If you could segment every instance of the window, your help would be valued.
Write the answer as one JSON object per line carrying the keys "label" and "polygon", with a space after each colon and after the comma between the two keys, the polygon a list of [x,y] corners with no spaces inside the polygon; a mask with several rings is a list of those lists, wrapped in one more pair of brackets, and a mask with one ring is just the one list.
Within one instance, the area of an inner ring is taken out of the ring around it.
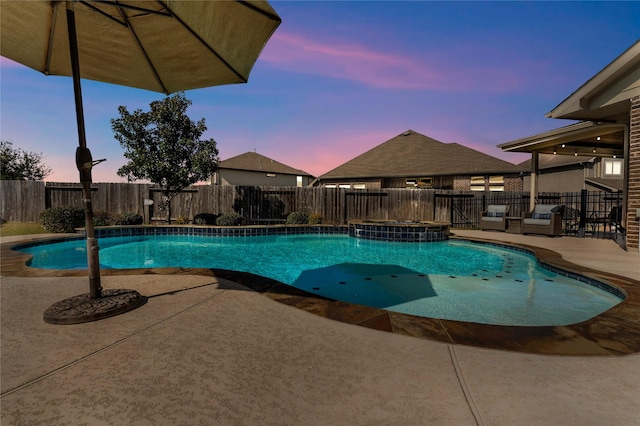
{"label": "window", "polygon": [[619,159],[607,158],[603,160],[604,176],[622,176],[622,168],[623,160]]}
{"label": "window", "polygon": [[502,176],[490,176],[489,179],[489,191],[494,191],[498,192],[500,191],[504,191],[504,177]]}
{"label": "window", "polygon": [[271,178],[275,178],[276,176],[276,174],[272,173],[267,173],[266,176]]}
{"label": "window", "polygon": [[297,187],[302,187],[302,185],[303,181],[302,176],[296,176],[296,181]]}
{"label": "window", "polygon": [[357,189],[362,190],[366,189],[366,184],[362,183],[358,183],[353,185],[353,189]]}
{"label": "window", "polygon": [[485,189],[485,180],[484,176],[472,176],[471,178],[470,187],[471,191],[484,191]]}
{"label": "window", "polygon": [[410,188],[431,188],[432,186],[432,178],[422,177],[424,178],[407,178],[405,181],[405,187]]}
{"label": "window", "polygon": [[351,185],[349,184],[341,184],[340,183],[339,188],[343,189],[347,189],[351,188]]}
{"label": "window", "polygon": [[419,179],[418,180],[418,187],[421,188],[431,188],[433,187],[432,178],[421,178]]}

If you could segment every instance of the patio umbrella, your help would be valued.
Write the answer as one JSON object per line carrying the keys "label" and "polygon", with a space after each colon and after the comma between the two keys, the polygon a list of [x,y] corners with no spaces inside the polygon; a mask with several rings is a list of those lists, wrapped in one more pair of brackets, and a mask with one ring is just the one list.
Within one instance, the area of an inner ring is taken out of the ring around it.
{"label": "patio umbrella", "polygon": [[[281,22],[280,18],[266,1],[166,0],[1,0],[0,5],[1,55],[48,75],[73,76],[79,143],[76,153],[76,163],[83,189],[90,288],[88,299],[104,298],[100,282],[98,247],[94,232],[91,199],[91,169],[96,164],[86,143],[80,78],[168,93],[225,84],[246,83],[252,68],[266,43]],[[110,303],[95,302],[102,305],[114,305]]]}

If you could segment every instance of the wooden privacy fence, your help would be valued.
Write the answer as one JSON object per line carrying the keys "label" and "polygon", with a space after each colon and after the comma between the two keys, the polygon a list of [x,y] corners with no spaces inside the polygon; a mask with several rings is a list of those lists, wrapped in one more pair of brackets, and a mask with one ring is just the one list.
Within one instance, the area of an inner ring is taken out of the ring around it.
{"label": "wooden privacy fence", "polygon": [[[198,213],[217,214],[234,211],[242,215],[251,223],[270,223],[283,221],[289,213],[297,211],[320,215],[325,224],[344,224],[351,220],[443,221],[451,223],[454,228],[478,228],[483,210],[490,204],[505,204],[510,206],[509,216],[518,216],[529,210],[529,192],[481,192],[414,189],[391,189],[359,190],[316,187],[303,187],[203,186],[189,187],[172,200],[172,218],[191,222]],[[0,185],[0,217],[8,221],[25,222],[38,222],[40,212],[50,207],[69,206],[83,207],[81,185],[77,183],[51,183],[1,180]],[[610,216],[613,209],[621,207],[622,193],[582,192],[567,193],[539,193],[538,203],[565,205],[564,228],[566,234],[586,234],[602,237],[622,230],[619,224],[612,223]],[[149,184],[113,183],[98,183],[92,185],[93,210],[114,213],[134,212],[142,215],[147,223],[153,217],[167,217],[162,209],[162,195],[159,189]]]}

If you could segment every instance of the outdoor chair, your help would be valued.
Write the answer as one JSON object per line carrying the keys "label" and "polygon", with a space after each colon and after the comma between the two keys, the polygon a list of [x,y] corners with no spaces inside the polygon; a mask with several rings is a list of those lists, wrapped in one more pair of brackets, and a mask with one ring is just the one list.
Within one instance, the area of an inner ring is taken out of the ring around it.
{"label": "outdoor chair", "polygon": [[562,218],[564,222],[564,234],[578,234],[580,230],[580,210],[576,209],[572,207],[565,206]]}
{"label": "outdoor chair", "polygon": [[540,234],[554,236],[562,234],[562,218],[564,206],[557,205],[537,204],[533,211],[523,214],[522,218],[523,226],[522,233],[525,234],[529,233],[536,234]]}
{"label": "outdoor chair", "polygon": [[480,223],[480,228],[483,230],[496,230],[505,231],[507,222],[506,217],[509,210],[509,205],[489,205],[486,211],[483,212]]}
{"label": "outdoor chair", "polygon": [[618,205],[619,206],[613,206],[606,216],[599,216],[597,212],[592,213],[587,221],[592,233],[596,232],[600,229],[605,229],[609,228],[612,233],[625,233],[625,229],[622,225],[622,206]]}

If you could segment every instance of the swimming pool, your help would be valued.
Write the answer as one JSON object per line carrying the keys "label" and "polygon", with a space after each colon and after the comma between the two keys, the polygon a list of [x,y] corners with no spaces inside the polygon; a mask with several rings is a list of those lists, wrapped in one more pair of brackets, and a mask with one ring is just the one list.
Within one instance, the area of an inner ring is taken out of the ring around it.
{"label": "swimming pool", "polygon": [[[237,237],[185,235],[140,235],[99,239],[101,267],[122,269],[171,267],[228,269],[248,272],[272,278],[300,289],[328,298],[426,317],[499,325],[568,325],[592,318],[621,302],[621,298],[599,288],[541,267],[533,256],[526,253],[500,247],[453,240],[427,243],[410,243],[364,240],[336,234],[307,235],[303,234]],[[29,266],[37,268],[62,269],[86,268],[85,242],[83,238],[17,249],[34,255]]]}

